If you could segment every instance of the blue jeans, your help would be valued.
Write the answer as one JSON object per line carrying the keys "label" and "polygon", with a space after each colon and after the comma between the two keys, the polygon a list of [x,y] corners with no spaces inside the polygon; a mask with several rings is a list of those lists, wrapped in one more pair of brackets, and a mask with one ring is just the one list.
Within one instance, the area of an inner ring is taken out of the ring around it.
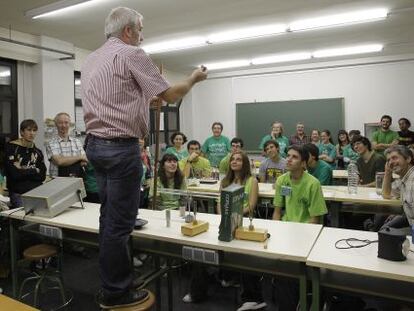
{"label": "blue jeans", "polygon": [[94,167],[101,203],[99,223],[99,270],[104,294],[115,297],[123,295],[128,291],[133,275],[132,263],[128,245],[129,236],[133,229],[138,211],[139,203],[140,183],[143,171],[141,161],[138,140],[122,141],[112,141],[90,136],[88,140],[87,151],[86,151],[88,159]]}

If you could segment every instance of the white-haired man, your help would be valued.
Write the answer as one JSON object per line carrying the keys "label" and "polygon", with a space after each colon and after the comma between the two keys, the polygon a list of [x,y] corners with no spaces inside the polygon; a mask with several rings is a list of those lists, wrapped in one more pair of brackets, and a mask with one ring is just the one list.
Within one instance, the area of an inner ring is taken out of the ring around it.
{"label": "white-haired man", "polygon": [[155,96],[167,102],[175,102],[188,93],[194,84],[205,79],[207,75],[205,68],[196,69],[186,80],[171,86],[162,76],[147,54],[138,46],[143,39],[143,16],[130,8],[119,7],[112,10],[105,21],[105,33],[107,40],[99,49],[88,56],[82,68],[82,97],[86,129],[88,136],[87,155],[95,169],[101,203],[99,242],[100,246],[99,259],[99,267],[102,284],[102,295],[98,296],[101,308],[134,305],[146,299],[147,292],[133,289],[132,270],[128,248],[128,240],[134,226],[139,204],[139,192],[142,170],[138,140],[148,134],[149,116],[149,107]]}

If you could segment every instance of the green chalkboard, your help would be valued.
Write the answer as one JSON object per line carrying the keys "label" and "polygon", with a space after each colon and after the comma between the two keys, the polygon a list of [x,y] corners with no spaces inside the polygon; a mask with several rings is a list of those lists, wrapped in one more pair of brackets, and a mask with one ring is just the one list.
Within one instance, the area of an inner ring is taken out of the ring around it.
{"label": "green chalkboard", "polygon": [[313,128],[321,130],[326,129],[330,130],[335,143],[337,136],[337,131],[344,128],[344,121],[343,98],[329,98],[325,99],[297,100],[289,101],[242,103],[236,103],[236,135],[244,140],[244,149],[248,151],[257,151],[262,137],[270,133],[271,124],[275,121],[279,121],[283,123],[284,129],[284,135],[288,137],[295,133],[297,121],[305,123],[305,130],[308,135]]}

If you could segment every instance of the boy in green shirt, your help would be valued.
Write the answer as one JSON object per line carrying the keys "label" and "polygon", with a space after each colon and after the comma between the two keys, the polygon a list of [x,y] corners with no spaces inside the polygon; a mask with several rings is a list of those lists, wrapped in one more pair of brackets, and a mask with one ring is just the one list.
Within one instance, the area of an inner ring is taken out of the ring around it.
{"label": "boy in green shirt", "polygon": [[318,179],[321,185],[332,185],[333,173],[332,168],[329,164],[322,160],[319,160],[319,151],[317,146],[312,143],[304,144],[304,148],[309,154],[309,158],[307,162],[307,169],[309,173],[313,176]]}
{"label": "boy in green shirt", "polygon": [[274,209],[273,220],[282,220],[281,209],[285,207],[285,213],[283,217],[283,221],[288,221],[306,223],[314,223],[316,224],[321,222],[321,216],[327,213],[327,209],[323,195],[320,182],[314,177],[305,171],[307,162],[310,154],[302,147],[297,145],[293,145],[289,147],[287,157],[287,168],[288,172],[279,177],[276,182],[274,202]]}
{"label": "boy in green shirt", "polygon": [[192,140],[187,144],[187,148],[190,155],[187,157],[179,161],[179,167],[186,179],[190,177],[196,178],[201,178],[210,177],[211,173],[211,166],[209,161],[200,155],[201,153],[200,148],[200,144],[197,140]]}

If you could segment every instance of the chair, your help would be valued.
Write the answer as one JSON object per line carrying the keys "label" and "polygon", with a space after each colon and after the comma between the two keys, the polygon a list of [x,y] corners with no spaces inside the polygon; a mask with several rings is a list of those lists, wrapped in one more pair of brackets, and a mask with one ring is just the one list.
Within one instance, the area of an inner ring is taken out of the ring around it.
{"label": "chair", "polygon": [[109,309],[109,311],[146,311],[151,310],[155,303],[155,297],[153,293],[151,291],[144,289],[144,290],[148,292],[148,298],[144,301],[143,302],[133,306],[126,307],[122,307]]}
{"label": "chair", "polygon": [[[20,287],[19,294],[19,299],[21,300],[33,292],[33,290],[23,294],[23,290],[28,283],[32,281],[36,281],[34,288],[34,306],[37,307],[39,299],[39,290],[43,284],[44,287],[48,281],[50,283],[55,283],[58,287],[46,287],[46,290],[57,289],[59,290],[62,301],[61,307],[68,304],[71,301],[67,301],[60,271],[60,253],[57,246],[47,244],[37,244],[24,250],[23,255],[25,260],[32,262],[40,261],[43,269],[32,271],[34,275],[24,279]],[[49,269],[47,260],[53,257],[57,257],[58,261],[58,268],[54,269]]]}

